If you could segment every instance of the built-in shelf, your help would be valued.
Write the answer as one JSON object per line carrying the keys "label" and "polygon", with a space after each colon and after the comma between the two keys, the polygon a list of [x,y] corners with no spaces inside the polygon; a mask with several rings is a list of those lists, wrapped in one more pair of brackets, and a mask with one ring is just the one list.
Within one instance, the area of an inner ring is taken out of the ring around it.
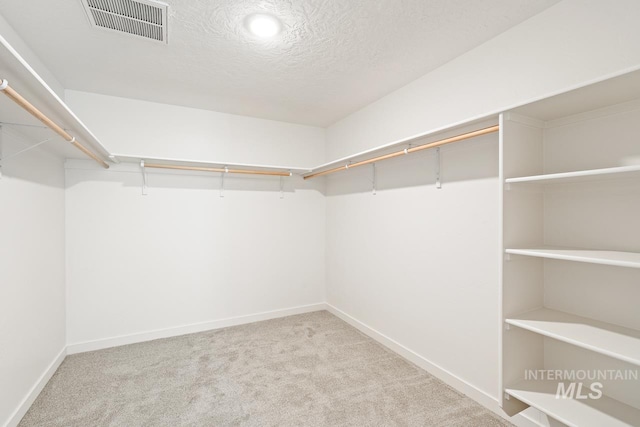
{"label": "built-in shelf", "polygon": [[551,183],[566,183],[609,179],[620,179],[625,178],[640,177],[640,165],[633,165],[629,166],[625,166],[599,169],[585,170],[569,172],[510,178],[506,179],[505,183],[509,184],[524,183],[540,184]]}
{"label": "built-in shelf", "polygon": [[589,250],[545,247],[547,248],[538,248],[506,249],[505,253],[511,254],[571,261],[635,268],[640,268],[640,253],[613,251]]}
{"label": "built-in shelf", "polygon": [[[44,80],[9,43],[5,38],[0,35],[0,79],[6,79],[10,87],[15,90],[54,122],[66,130],[81,143],[91,149],[105,159],[108,159],[109,152],[96,137]],[[5,128],[10,128],[20,133],[21,137],[26,138],[25,142],[36,143],[51,138],[41,147],[49,152],[63,158],[71,158],[84,159],[88,158],[83,153],[50,130],[45,128],[41,122],[16,104],[4,95],[0,95],[0,120]]]}
{"label": "built-in shelf", "polygon": [[505,323],[524,329],[611,357],[640,366],[640,331],[620,326],[545,308],[541,308],[505,319]]}
{"label": "built-in shelf", "polygon": [[[550,381],[525,381],[505,390],[507,394],[547,414],[551,417],[571,427],[635,427],[640,426],[640,410],[603,395],[598,399],[588,399],[556,398],[558,383]],[[587,388],[582,392],[587,394],[591,391]]]}
{"label": "built-in shelf", "polygon": [[171,158],[149,157],[141,155],[134,155],[114,154],[110,157],[116,161],[126,163],[134,163],[139,164],[143,160],[149,163],[155,163],[174,166],[192,166],[215,167],[225,167],[241,169],[247,169],[269,171],[274,171],[291,172],[295,174],[302,174],[310,172],[311,169],[292,166],[274,165],[239,163],[217,161],[199,160],[189,159]]}
{"label": "built-in shelf", "polygon": [[485,116],[468,121],[452,123],[429,131],[402,138],[386,144],[381,145],[318,165],[312,168],[311,172],[315,173],[338,166],[360,161],[373,156],[384,155],[397,150],[400,147],[409,147],[419,141],[422,143],[428,143],[430,139],[446,138],[462,132],[467,132],[476,130],[481,127],[488,127],[498,124],[498,114],[494,113],[490,113]]}

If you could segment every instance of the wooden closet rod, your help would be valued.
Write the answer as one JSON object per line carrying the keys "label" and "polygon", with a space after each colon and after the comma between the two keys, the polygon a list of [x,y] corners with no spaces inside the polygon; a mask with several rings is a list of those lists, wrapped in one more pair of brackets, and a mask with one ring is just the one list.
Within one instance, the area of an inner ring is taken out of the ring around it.
{"label": "wooden closet rod", "polygon": [[336,172],[349,169],[356,167],[378,162],[384,160],[405,155],[415,152],[448,144],[498,131],[499,129],[499,125],[493,126],[466,133],[406,149],[369,159],[345,165],[324,171],[311,174],[304,177],[305,180],[316,177],[330,174]]}
{"label": "wooden closet rod", "polygon": [[8,85],[7,81],[3,79],[0,79],[0,89],[5,95],[63,138],[105,168],[109,168],[109,165],[97,155],[80,143],[72,136],[61,127],[50,119],[34,106]]}
{"label": "wooden closet rod", "polygon": [[144,168],[158,168],[180,170],[186,170],[208,172],[233,173],[240,174],[266,175],[273,176],[292,176],[291,172],[262,171],[256,170],[233,169],[225,168],[201,167],[189,166],[167,165],[148,163],[144,162]]}

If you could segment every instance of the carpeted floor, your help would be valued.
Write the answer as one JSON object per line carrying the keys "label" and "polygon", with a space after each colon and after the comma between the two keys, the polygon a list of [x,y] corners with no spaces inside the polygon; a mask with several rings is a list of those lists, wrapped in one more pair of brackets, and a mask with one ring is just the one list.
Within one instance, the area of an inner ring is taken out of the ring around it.
{"label": "carpeted floor", "polygon": [[326,311],[322,311],[245,325],[69,356],[65,360],[21,422],[20,427],[35,426],[310,426],[506,426],[510,424],[414,365],[401,358]]}

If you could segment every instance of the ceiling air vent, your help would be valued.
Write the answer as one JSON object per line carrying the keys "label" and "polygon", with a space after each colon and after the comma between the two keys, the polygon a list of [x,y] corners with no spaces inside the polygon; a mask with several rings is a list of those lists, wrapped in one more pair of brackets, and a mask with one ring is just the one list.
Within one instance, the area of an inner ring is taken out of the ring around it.
{"label": "ceiling air vent", "polygon": [[167,43],[167,15],[168,5],[159,2],[148,0],[81,0],[86,11],[91,25],[98,28],[110,30],[137,36],[163,43]]}

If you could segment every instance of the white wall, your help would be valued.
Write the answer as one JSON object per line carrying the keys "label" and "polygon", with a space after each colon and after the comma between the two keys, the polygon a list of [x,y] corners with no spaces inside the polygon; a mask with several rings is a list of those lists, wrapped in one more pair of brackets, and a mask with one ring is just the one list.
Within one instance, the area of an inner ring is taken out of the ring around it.
{"label": "white wall", "polygon": [[[265,312],[324,302],[324,221],[325,199],[318,190],[301,188],[285,192],[285,198],[280,200],[278,179],[226,178],[224,198],[219,198],[219,177],[166,174],[149,174],[149,195],[141,196],[141,177],[139,173],[97,170],[67,169],[67,229],[68,343],[75,344]],[[76,168],[93,165],[76,163]]]}
{"label": "white wall", "polygon": [[244,163],[253,163],[305,167],[311,167],[323,162],[325,153],[325,130],[322,128],[221,113],[211,111],[68,90],[66,94],[66,102],[109,149],[112,153],[161,157]]}
{"label": "white wall", "polygon": [[[19,420],[30,404],[30,400],[21,407],[23,400],[28,399],[32,388],[44,384],[39,382],[43,374],[48,380],[49,367],[57,362],[65,344],[64,205],[64,173],[61,161],[42,151],[35,150],[9,160],[3,164],[0,182],[0,223],[3,227],[0,244],[0,425],[4,425],[17,410],[15,421]],[[22,138],[5,128],[1,133],[2,143],[2,152],[5,156],[25,147]]]}
{"label": "white wall", "polygon": [[[322,182],[305,182],[299,177],[285,178],[285,195],[280,198],[278,177],[226,176],[224,198],[219,195],[220,175],[149,172],[149,196],[141,196],[142,177],[138,165],[124,164],[107,171],[96,169],[88,162],[76,161],[67,164],[67,231],[68,341],[71,345],[270,311],[321,303],[325,300],[324,238],[325,234],[325,201]],[[227,159],[231,161],[302,165],[322,161],[324,147],[324,129],[160,104],[68,91],[67,96],[71,106],[113,152],[200,159]]]}
{"label": "white wall", "polygon": [[[499,263],[497,142],[487,142],[488,136],[456,145],[455,151],[443,152],[444,188],[435,191],[431,162],[402,158],[379,164],[378,175],[381,182],[394,182],[374,197],[368,194],[370,170],[353,169],[327,179],[327,273],[328,303],[446,371],[496,401],[499,395],[498,378],[499,297],[498,270]],[[640,2],[629,0],[606,2],[594,0],[566,0],[327,128],[327,160],[493,113],[640,67],[640,29],[635,18],[640,12]]]}
{"label": "white wall", "polygon": [[640,50],[638,46],[640,30],[636,17],[640,15],[640,2],[633,0],[617,0],[610,2],[595,0],[565,0],[383,98],[334,124],[327,129],[327,160],[334,159],[388,142],[503,110],[617,74],[640,67]]}
{"label": "white wall", "polygon": [[328,303],[421,356],[433,364],[468,382],[483,393],[495,396],[498,388],[498,370],[499,260],[498,235],[499,219],[498,146],[497,133],[441,149],[442,190],[435,187],[435,151],[426,152],[381,163],[377,166],[378,192],[374,197],[371,193],[371,171],[365,167],[329,177],[327,189],[327,265]]}

